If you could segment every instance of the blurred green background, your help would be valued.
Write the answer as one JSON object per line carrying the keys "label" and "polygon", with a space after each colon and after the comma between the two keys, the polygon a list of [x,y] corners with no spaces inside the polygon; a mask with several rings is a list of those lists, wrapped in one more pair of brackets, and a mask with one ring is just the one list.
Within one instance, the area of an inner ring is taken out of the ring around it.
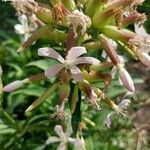
{"label": "blurred green background", "polygon": [[[102,110],[98,112],[92,108],[88,107],[85,103],[83,106],[83,115],[90,118],[95,124],[95,126],[90,125],[90,123],[86,123],[87,127],[83,132],[83,136],[85,139],[87,146],[87,150],[146,150],[150,149],[150,117],[148,117],[150,113],[150,74],[149,69],[144,67],[141,63],[130,61],[127,65],[128,70],[131,74],[136,85],[137,90],[134,96],[130,97],[132,103],[131,104],[128,109],[128,117],[124,118],[120,116],[113,116],[113,123],[110,130],[103,126],[103,121],[107,114],[112,110],[104,105],[101,106]],[[55,150],[57,145],[57,144],[45,146],[45,142],[50,135],[54,135],[53,129],[58,122],[49,118],[50,114],[52,114],[57,103],[57,93],[55,93],[49,98],[37,109],[30,113],[25,114],[24,112],[29,105],[38,97],[43,93],[50,84],[48,81],[40,81],[40,82],[29,84],[14,92],[8,94],[4,92],[3,99],[1,96],[0,117],[0,150]],[[16,52],[21,42],[21,37],[15,33],[14,26],[18,21],[14,9],[9,2],[4,3],[0,1],[0,8],[1,12],[0,19],[0,63],[3,69],[3,77],[2,75],[3,84],[5,85],[17,79],[23,79],[33,74],[40,72],[45,69],[47,60],[39,58],[36,53],[38,48],[42,46],[43,42],[38,40],[36,45],[32,45],[25,53],[19,54]],[[125,88],[118,85],[118,80],[116,79],[107,91],[107,93],[116,103],[121,100],[126,92]],[[143,5],[138,8],[139,11],[147,14],[148,18],[144,25],[148,33],[150,33],[150,2],[147,0]],[[136,130],[137,124],[142,125],[143,129],[146,133],[142,134]],[[133,26],[129,27],[133,29]]]}

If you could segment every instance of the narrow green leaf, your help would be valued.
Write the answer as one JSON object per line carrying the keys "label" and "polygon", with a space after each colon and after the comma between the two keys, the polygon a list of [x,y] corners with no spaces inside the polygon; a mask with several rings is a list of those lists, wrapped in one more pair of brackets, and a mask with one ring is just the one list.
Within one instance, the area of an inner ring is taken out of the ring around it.
{"label": "narrow green leaf", "polygon": [[50,88],[45,92],[36,100],[26,109],[26,112],[28,112],[32,110],[37,107],[43,102],[52,94],[53,94],[53,93],[56,89],[58,87],[58,83],[53,84],[55,85],[50,86]]}
{"label": "narrow green leaf", "polygon": [[75,136],[77,132],[79,125],[79,124],[81,120],[81,109],[80,111],[81,105],[81,92],[78,88],[78,100],[76,104],[75,110],[72,115],[71,122],[72,127],[73,131],[73,135]]}

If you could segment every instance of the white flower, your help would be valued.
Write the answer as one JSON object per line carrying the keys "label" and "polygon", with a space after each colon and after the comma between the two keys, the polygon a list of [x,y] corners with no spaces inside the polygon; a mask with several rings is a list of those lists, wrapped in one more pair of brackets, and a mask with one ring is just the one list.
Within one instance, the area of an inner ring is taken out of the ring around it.
{"label": "white flower", "polygon": [[69,50],[65,60],[58,52],[57,53],[54,49],[46,47],[44,48],[40,48],[38,51],[38,55],[40,56],[44,56],[52,58],[57,60],[61,63],[57,64],[56,64],[50,67],[46,70],[45,71],[45,76],[48,78],[50,78],[56,75],[64,68],[69,69],[71,71],[72,77],[76,82],[83,80],[82,72],[80,70],[77,66],[79,64],[98,64],[101,62],[95,58],[91,57],[78,57],[81,56],[83,54],[87,53],[86,49],[83,47],[73,47]]}
{"label": "white flower", "polygon": [[75,34],[75,36],[77,36],[77,32],[76,32],[78,27],[81,27],[82,28],[81,33],[84,34],[89,26],[91,25],[91,21],[89,17],[85,15],[81,12],[78,10],[74,10],[76,11],[73,11],[71,15],[68,15],[69,26],[70,24],[73,28],[73,30]]}
{"label": "white flower", "polygon": [[24,35],[24,40],[22,41],[26,41],[29,37],[32,31],[33,32],[38,27],[34,20],[35,20],[35,15],[30,16],[30,18],[29,18],[32,22],[29,23],[27,16],[23,14],[24,15],[20,15],[18,18],[18,19],[20,23],[21,24],[16,24],[14,27],[17,34]]}
{"label": "white flower", "polygon": [[66,150],[66,147],[67,143],[71,143],[72,144],[76,147],[80,148],[80,150],[85,150],[85,144],[83,138],[79,139],[80,138],[71,138],[70,136],[72,132],[69,130],[65,132],[63,131],[62,126],[58,125],[56,125],[54,130],[58,136],[59,137],[53,136],[49,137],[46,142],[46,145],[48,145],[52,143],[58,142],[60,143],[57,148],[57,150]]}
{"label": "white flower", "polygon": [[124,117],[126,115],[122,112],[127,109],[127,108],[131,102],[129,99],[125,99],[126,96],[132,93],[129,93],[125,95],[122,100],[117,106],[116,104],[117,108],[116,106],[116,111],[110,112],[106,117],[104,120],[103,124],[108,128],[110,128],[110,127],[112,123],[111,117],[116,114],[117,114],[121,113]]}

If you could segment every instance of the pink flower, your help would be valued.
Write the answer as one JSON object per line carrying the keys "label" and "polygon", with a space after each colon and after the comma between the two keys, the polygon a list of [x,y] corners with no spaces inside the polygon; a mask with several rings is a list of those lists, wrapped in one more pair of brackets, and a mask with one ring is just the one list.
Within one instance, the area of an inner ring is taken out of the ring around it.
{"label": "pink flower", "polygon": [[73,47],[69,50],[67,55],[65,59],[57,52],[54,49],[46,47],[44,48],[40,48],[38,51],[38,55],[40,56],[44,56],[52,58],[57,60],[59,63],[54,65],[50,67],[46,70],[45,71],[45,75],[47,78],[51,78],[58,74],[63,68],[69,69],[71,71],[72,77],[76,82],[83,80],[82,72],[80,70],[77,66],[79,64],[95,64],[95,65],[100,63],[100,61],[95,58],[91,57],[78,57],[88,52],[86,50],[84,47]]}

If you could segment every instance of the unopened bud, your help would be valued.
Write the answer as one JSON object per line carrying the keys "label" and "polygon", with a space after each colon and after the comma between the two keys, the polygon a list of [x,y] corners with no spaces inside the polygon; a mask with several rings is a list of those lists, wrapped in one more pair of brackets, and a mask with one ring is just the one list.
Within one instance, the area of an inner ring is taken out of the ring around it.
{"label": "unopened bud", "polygon": [[137,56],[139,59],[145,66],[150,67],[150,57],[147,53],[143,52],[139,53],[138,51]]}
{"label": "unopened bud", "polygon": [[18,80],[11,83],[5,86],[3,89],[5,92],[12,92],[23,86],[25,84],[29,82],[29,79],[28,78],[23,80]]}
{"label": "unopened bud", "polygon": [[129,73],[125,70],[121,64],[119,64],[117,65],[118,69],[119,76],[123,84],[129,91],[134,92],[135,90],[134,84],[131,77],[130,77]]}

